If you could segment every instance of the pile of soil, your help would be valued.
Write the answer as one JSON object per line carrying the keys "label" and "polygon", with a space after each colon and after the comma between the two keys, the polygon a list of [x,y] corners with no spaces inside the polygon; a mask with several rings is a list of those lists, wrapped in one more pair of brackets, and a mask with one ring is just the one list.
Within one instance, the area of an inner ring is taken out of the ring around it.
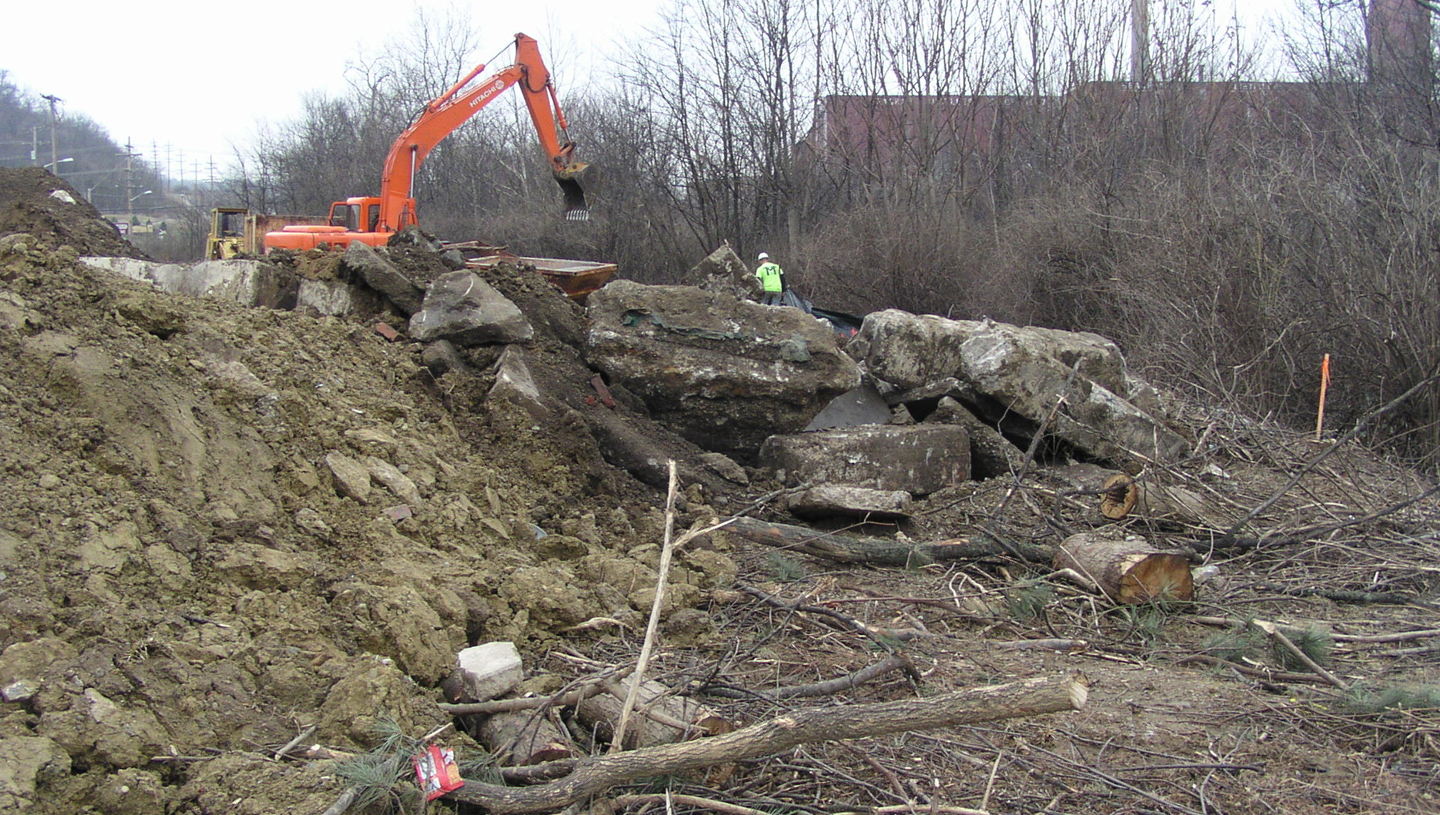
{"label": "pile of soil", "polygon": [[42,167],[6,169],[0,176],[0,235],[21,232],[29,234],[52,245],[69,245],[92,255],[146,259],[146,255],[121,237],[115,225],[108,221],[78,192]]}
{"label": "pile of soil", "polygon": [[[258,310],[169,294],[74,262],[78,255],[139,256],[90,208],[51,197],[64,182],[27,170],[0,174],[0,574],[0,811],[134,814],[324,812],[347,788],[333,760],[273,759],[298,734],[335,751],[369,751],[383,723],[417,737],[450,720],[436,706],[457,649],[494,639],[517,642],[539,687],[553,688],[594,669],[632,664],[651,601],[664,525],[664,494],[606,463],[582,419],[541,425],[513,405],[486,400],[486,376],[432,376],[418,344],[388,341],[371,322]],[[809,561],[716,532],[680,552],[653,674],[675,687],[770,687],[835,677],[875,661],[877,645],[903,647],[917,665],[918,688],[898,674],[848,695],[857,702],[917,695],[1081,667],[1094,684],[1083,713],[808,748],[730,768],[731,780],[689,792],[816,814],[902,804],[979,807],[995,812],[1434,812],[1440,727],[1432,712],[1354,709],[1328,684],[1182,662],[1215,635],[1194,614],[1311,622],[1356,635],[1437,628],[1433,499],[1396,506],[1426,489],[1422,476],[1347,447],[1258,522],[1301,525],[1316,517],[1355,521],[1283,549],[1257,546],[1215,559],[1222,571],[1196,608],[1105,609],[1088,594],[1045,580],[1047,570],[1006,558],[887,571]],[[1094,507],[1049,480],[994,480],[942,491],[921,504],[902,533],[918,540],[991,533],[1040,541],[1094,521]],[[1210,411],[1186,417],[1207,451],[1203,466],[1218,501],[1254,508],[1316,452],[1308,442],[1262,424]],[[526,312],[538,334],[526,352],[533,373],[573,411],[596,409],[578,349],[584,315],[538,276],[505,270],[490,280]],[[1381,644],[1349,640],[1331,666],[1345,684],[1423,685],[1440,681],[1433,655],[1389,656]],[[714,496],[691,486],[680,501],[678,528],[710,523],[776,486],[752,470],[753,495]],[[807,610],[781,611],[733,588],[737,581],[898,634],[886,641]],[[765,719],[775,706],[744,697],[714,702],[734,723]],[[1388,590],[1385,605],[1347,605],[1300,588]],[[1231,665],[1273,667],[1271,655],[1225,653]],[[998,644],[1046,638],[1072,643],[1039,650]],[[475,747],[462,732],[450,745]]]}

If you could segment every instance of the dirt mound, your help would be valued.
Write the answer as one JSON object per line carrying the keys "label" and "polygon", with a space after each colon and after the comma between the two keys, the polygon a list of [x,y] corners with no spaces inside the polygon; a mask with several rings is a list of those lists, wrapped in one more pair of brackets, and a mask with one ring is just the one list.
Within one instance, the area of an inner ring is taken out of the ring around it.
{"label": "dirt mound", "polygon": [[[160,292],[74,262],[76,252],[134,252],[100,238],[69,248],[73,235],[102,235],[68,212],[80,205],[7,202],[11,228],[27,230],[0,239],[0,684],[13,689],[1,707],[0,752],[64,756],[38,766],[12,796],[32,812],[72,812],[97,799],[111,772],[164,768],[150,760],[174,750],[250,751],[258,744],[287,741],[305,723],[318,723],[317,739],[340,747],[363,748],[381,715],[424,729],[442,719],[433,705],[456,652],[468,643],[507,638],[523,645],[598,616],[636,623],[662,522],[655,494],[604,462],[583,425],[536,426],[530,416],[506,404],[486,404],[484,377],[437,381],[421,363],[419,346],[389,342],[367,324],[264,311]],[[689,604],[725,564],[697,559],[679,575]],[[205,812],[208,795],[167,783],[155,802]],[[570,346],[550,333],[530,351],[539,369],[569,372],[546,356]],[[567,300],[538,324],[563,327],[576,318]],[[533,299],[545,299],[533,281],[509,286],[517,297],[529,286]],[[6,174],[6,189],[41,189]],[[40,766],[67,767],[53,780]],[[281,811],[293,802],[252,810]]]}
{"label": "dirt mound", "polygon": [[0,236],[17,233],[26,233],[55,246],[69,245],[82,255],[142,258],[147,256],[122,238],[114,225],[63,180],[41,168],[19,168],[0,171]]}

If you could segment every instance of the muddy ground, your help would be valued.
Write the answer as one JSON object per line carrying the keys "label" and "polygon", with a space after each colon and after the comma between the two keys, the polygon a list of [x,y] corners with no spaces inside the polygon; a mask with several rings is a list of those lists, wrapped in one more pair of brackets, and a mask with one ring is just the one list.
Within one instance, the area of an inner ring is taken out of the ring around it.
{"label": "muddy ground", "polygon": [[[74,262],[79,254],[138,255],[87,206],[50,197],[63,183],[38,170],[0,173],[0,660],[0,808],[30,813],[323,813],[349,785],[336,762],[272,754],[310,726],[304,743],[363,753],[386,722],[415,737],[451,720],[435,706],[457,649],[495,639],[516,641],[540,690],[636,659],[665,528],[664,494],[606,463],[582,421],[540,426],[514,406],[487,402],[484,351],[471,356],[476,375],[433,377],[414,342],[388,340],[366,321],[257,310],[163,293]],[[1307,530],[1257,547],[1216,551],[1205,561],[1219,568],[1194,604],[1115,609],[1033,565],[1002,557],[891,570],[835,565],[712,533],[681,552],[653,675],[672,686],[764,689],[840,676],[898,647],[916,663],[919,679],[896,674],[821,704],[904,698],[1078,669],[1093,683],[1084,711],[841,744],[817,744],[741,765],[721,784],[688,777],[651,780],[628,791],[666,789],[771,812],[824,813],[979,808],[995,813],[1182,813],[1435,812],[1440,806],[1440,655],[1424,632],[1438,628],[1439,510],[1422,475],[1345,444],[1250,523],[1251,531]],[[1043,544],[1102,523],[1091,497],[1046,474],[973,483],[931,495],[901,527],[862,530],[920,541],[993,533]],[[1172,404],[1201,454],[1165,476],[1189,484],[1236,517],[1264,503],[1328,445],[1209,406]],[[534,275],[492,279],[536,324],[532,369],[575,410],[597,410],[577,343],[584,313]],[[1263,637],[1208,624],[1202,617],[1273,620],[1327,631],[1334,647],[1316,646],[1334,681],[1285,662]],[[777,484],[753,469],[751,488],[724,495],[685,487],[676,524],[683,529],[740,511],[793,522],[761,500]],[[899,632],[888,645],[810,611],[784,611],[740,590],[749,586]],[[738,724],[769,718],[774,704],[717,697],[706,700]],[[1138,523],[1131,530],[1165,544],[1203,541],[1205,530]],[[1033,651],[1013,644],[1039,638],[1072,642]],[[356,466],[385,477],[346,478]],[[474,753],[467,735],[446,742]]]}

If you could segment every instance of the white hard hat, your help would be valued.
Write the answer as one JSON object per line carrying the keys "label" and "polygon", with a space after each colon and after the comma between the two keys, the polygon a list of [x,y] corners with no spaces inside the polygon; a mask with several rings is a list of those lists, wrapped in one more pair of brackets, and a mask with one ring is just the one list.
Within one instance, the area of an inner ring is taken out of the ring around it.
{"label": "white hard hat", "polygon": [[769,258],[769,254],[765,252],[761,252],[758,256],[758,260],[765,260]]}

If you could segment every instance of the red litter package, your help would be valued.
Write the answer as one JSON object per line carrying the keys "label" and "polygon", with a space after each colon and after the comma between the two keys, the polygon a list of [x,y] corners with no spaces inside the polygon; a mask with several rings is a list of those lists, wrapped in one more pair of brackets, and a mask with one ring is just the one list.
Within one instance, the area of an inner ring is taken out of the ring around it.
{"label": "red litter package", "polygon": [[419,786],[426,796],[427,801],[434,800],[463,786],[464,782],[455,762],[453,750],[432,745],[413,759]]}

